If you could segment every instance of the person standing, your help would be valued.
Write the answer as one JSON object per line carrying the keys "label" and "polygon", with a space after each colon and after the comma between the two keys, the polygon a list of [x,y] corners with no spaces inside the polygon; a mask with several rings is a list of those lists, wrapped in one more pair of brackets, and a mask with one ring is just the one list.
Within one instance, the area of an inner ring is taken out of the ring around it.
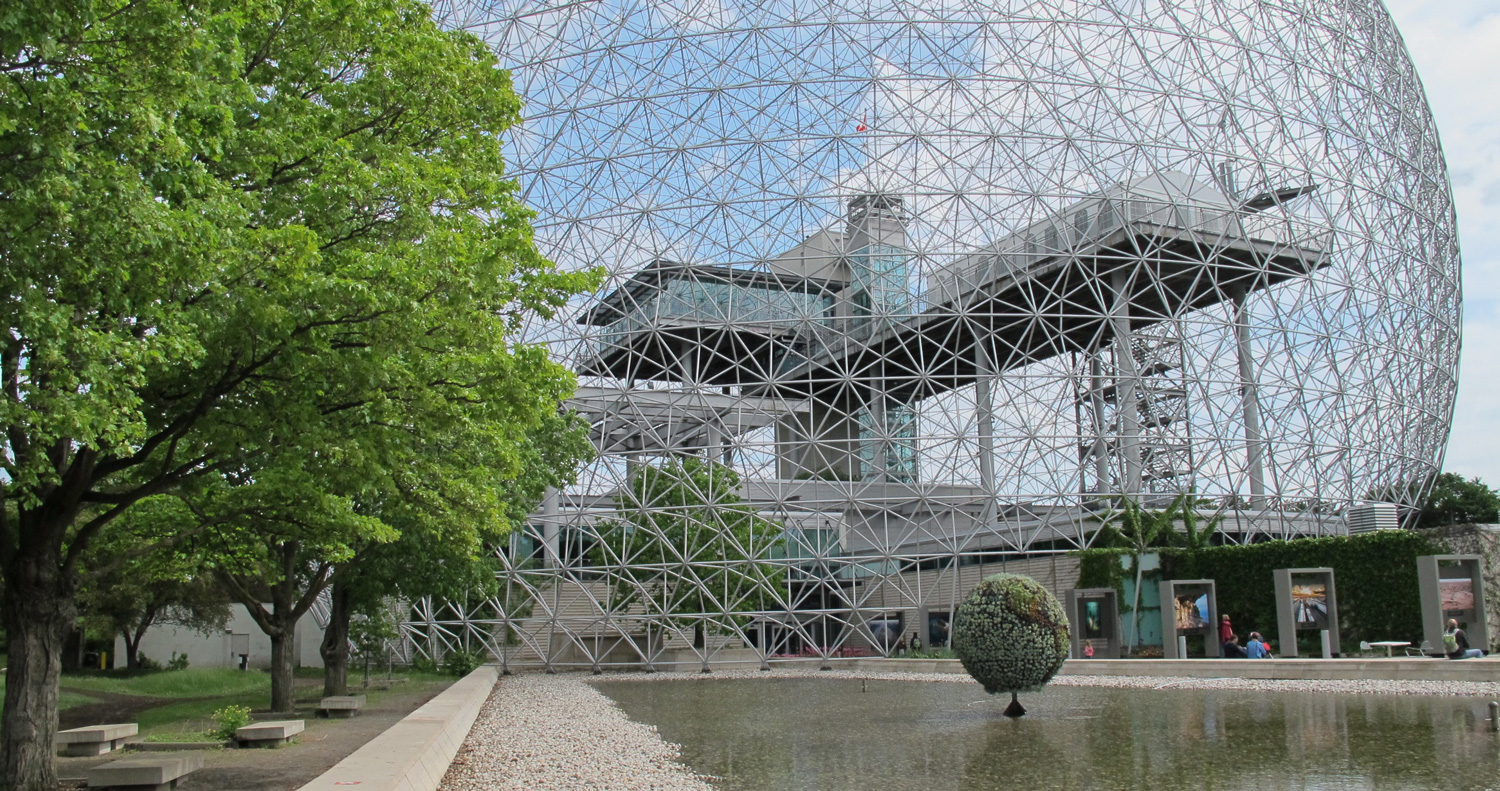
{"label": "person standing", "polygon": [[1221,623],[1219,627],[1219,636],[1221,644],[1235,641],[1235,635],[1229,615],[1226,614],[1221,617]]}
{"label": "person standing", "polygon": [[1479,649],[1471,648],[1465,631],[1459,628],[1456,619],[1450,619],[1443,639],[1446,652],[1449,659],[1457,659],[1479,658],[1484,656],[1484,652]]}

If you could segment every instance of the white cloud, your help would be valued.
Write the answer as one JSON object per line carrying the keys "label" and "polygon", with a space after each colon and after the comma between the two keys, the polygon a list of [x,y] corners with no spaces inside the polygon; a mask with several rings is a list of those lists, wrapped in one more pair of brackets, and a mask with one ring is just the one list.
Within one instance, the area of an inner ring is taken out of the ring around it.
{"label": "white cloud", "polygon": [[1463,253],[1465,300],[1465,332],[1458,401],[1446,469],[1500,485],[1500,351],[1500,108],[1500,19],[1500,0],[1387,0],[1422,78],[1441,134],[1454,187]]}

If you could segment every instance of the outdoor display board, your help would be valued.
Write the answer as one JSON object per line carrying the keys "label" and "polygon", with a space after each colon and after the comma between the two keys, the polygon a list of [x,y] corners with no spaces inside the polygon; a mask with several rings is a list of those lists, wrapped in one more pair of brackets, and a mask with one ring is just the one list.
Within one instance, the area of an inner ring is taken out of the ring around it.
{"label": "outdoor display board", "polygon": [[1487,597],[1483,579],[1483,558],[1478,555],[1433,555],[1416,558],[1421,598],[1424,642],[1435,651],[1442,651],[1442,636],[1449,619],[1457,620],[1466,633],[1471,647],[1486,648],[1490,640],[1485,612]]}
{"label": "outdoor display board", "polygon": [[1071,658],[1085,658],[1085,644],[1092,644],[1094,649],[1093,658],[1117,658],[1121,656],[1122,646],[1118,601],[1118,592],[1112,588],[1070,589],[1066,595],[1066,610],[1071,623]]}
{"label": "outdoor display board", "polygon": [[1294,568],[1274,570],[1279,642],[1277,654],[1284,657],[1298,657],[1297,636],[1298,631],[1329,632],[1329,651],[1336,657],[1340,652],[1338,610],[1333,568]]}
{"label": "outdoor display board", "polygon": [[1219,617],[1216,601],[1216,588],[1213,580],[1173,580],[1160,582],[1163,647],[1164,656],[1169,659],[1179,658],[1177,640],[1179,636],[1203,635],[1205,639],[1205,656],[1210,657],[1220,657],[1221,650],[1217,632]]}

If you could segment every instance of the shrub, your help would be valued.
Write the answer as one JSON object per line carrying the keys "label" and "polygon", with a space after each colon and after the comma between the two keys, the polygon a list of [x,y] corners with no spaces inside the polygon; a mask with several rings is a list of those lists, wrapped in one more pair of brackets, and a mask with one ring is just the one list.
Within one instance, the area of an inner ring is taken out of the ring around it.
{"label": "shrub", "polygon": [[1026,576],[998,574],[982,580],[958,607],[954,617],[952,648],[967,672],[991,694],[1035,690],[1046,684],[1061,667],[1068,654],[1069,644],[1068,622],[1062,607],[1044,587]]}
{"label": "shrub", "polygon": [[138,654],[137,661],[138,670],[146,672],[151,672],[163,670],[163,665],[159,662],[143,654]]}
{"label": "shrub", "polygon": [[174,651],[171,658],[166,665],[166,669],[170,671],[177,671],[187,669],[189,665],[189,657],[185,654],[180,654]]}
{"label": "shrub", "polygon": [[447,653],[443,663],[443,670],[447,673],[461,677],[467,675],[485,663],[488,657],[486,653],[482,650],[467,651],[462,649],[455,649]]}
{"label": "shrub", "polygon": [[214,729],[209,731],[209,735],[216,739],[229,740],[233,739],[237,730],[251,723],[250,708],[245,706],[229,705],[213,713],[212,718],[216,725]]}
{"label": "shrub", "polygon": [[427,674],[434,674],[438,672],[438,665],[436,661],[430,658],[419,655],[413,657],[410,663],[410,668],[415,672]]}

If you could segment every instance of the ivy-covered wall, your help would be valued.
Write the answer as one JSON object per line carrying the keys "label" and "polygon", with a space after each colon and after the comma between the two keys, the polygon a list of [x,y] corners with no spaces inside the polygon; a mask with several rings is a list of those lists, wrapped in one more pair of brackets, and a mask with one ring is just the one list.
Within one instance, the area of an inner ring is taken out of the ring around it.
{"label": "ivy-covered wall", "polygon": [[[1361,536],[1306,539],[1192,549],[1160,547],[1162,579],[1213,579],[1216,583],[1219,612],[1230,616],[1237,633],[1243,637],[1253,629],[1273,638],[1277,631],[1273,571],[1282,568],[1331,567],[1335,571],[1342,640],[1349,651],[1362,640],[1408,640],[1418,645],[1421,640],[1421,614],[1415,558],[1423,555],[1447,553],[1448,549],[1415,532],[1382,531]],[[1128,552],[1114,549],[1093,549],[1080,552],[1080,587],[1113,587],[1123,592],[1125,575],[1120,558]],[[1122,611],[1129,605],[1122,600]]]}

